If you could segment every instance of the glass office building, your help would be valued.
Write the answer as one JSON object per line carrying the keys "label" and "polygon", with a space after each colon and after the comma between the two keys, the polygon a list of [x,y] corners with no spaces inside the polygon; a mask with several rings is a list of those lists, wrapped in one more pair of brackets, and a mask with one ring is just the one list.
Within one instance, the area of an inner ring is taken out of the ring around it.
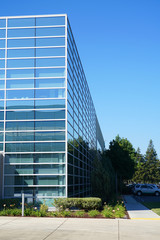
{"label": "glass office building", "polygon": [[41,16],[5,17],[0,17],[0,155],[3,156],[3,164],[0,164],[1,168],[2,181],[1,182],[2,190],[1,194],[3,198],[7,198],[20,197],[22,191],[29,197],[33,198],[50,199],[61,197],[83,197],[91,195],[91,188],[90,177],[93,166],[92,163],[97,149],[103,150],[104,146],[104,140],[98,122],[95,110],[86,79],[69,22],[66,15],[43,15]]}

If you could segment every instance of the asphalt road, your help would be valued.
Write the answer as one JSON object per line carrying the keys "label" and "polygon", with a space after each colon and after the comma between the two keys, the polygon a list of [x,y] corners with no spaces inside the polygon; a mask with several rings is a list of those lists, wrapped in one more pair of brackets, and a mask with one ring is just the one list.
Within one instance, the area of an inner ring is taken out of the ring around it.
{"label": "asphalt road", "polygon": [[133,195],[136,200],[142,202],[160,202],[160,196],[149,196],[145,195],[139,196]]}

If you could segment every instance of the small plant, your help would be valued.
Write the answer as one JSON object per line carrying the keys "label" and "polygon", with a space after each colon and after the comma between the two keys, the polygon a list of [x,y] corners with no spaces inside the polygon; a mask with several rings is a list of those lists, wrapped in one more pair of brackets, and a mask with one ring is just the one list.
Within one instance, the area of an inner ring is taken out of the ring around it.
{"label": "small plant", "polygon": [[85,211],[76,211],[74,214],[75,217],[84,217],[85,213]]}
{"label": "small plant", "polygon": [[71,212],[69,211],[62,211],[61,213],[60,211],[60,216],[63,217],[70,217],[71,216]]}
{"label": "small plant", "polygon": [[92,210],[88,212],[88,215],[91,217],[96,217],[100,214],[99,211],[95,210]]}

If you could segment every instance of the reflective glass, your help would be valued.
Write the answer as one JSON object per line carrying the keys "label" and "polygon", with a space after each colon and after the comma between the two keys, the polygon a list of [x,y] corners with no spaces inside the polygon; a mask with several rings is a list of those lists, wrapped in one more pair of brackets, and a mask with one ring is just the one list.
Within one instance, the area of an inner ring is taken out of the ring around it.
{"label": "reflective glass", "polygon": [[4,85],[6,83],[2,80],[0,80],[0,89],[4,89]]}
{"label": "reflective glass", "polygon": [[3,143],[0,143],[0,151],[3,151]]}
{"label": "reflective glass", "polygon": [[4,123],[2,122],[0,122],[0,131],[3,131],[4,129]]}
{"label": "reflective glass", "polygon": [[47,141],[51,141],[54,140],[52,141],[61,140],[65,140],[65,132],[35,132],[35,141],[45,141],[49,140]]}
{"label": "reflective glass", "polygon": [[57,151],[55,152],[61,151],[65,151],[65,141],[64,143],[62,142],[44,142],[42,143],[35,143],[35,152],[52,152]]}
{"label": "reflective glass", "polygon": [[35,29],[33,28],[26,28],[22,29],[8,29],[7,37],[9,38],[13,38],[14,36],[14,38],[21,37],[34,37],[35,35]]}
{"label": "reflective glass", "polygon": [[32,121],[18,121],[20,122],[14,121],[16,122],[6,122],[6,129],[7,131],[20,130],[34,130],[34,126],[36,123]]}
{"label": "reflective glass", "polygon": [[8,27],[24,27],[35,26],[35,18],[16,18],[12,19],[8,19]]}
{"label": "reflective glass", "polygon": [[8,48],[17,47],[34,47],[35,43],[35,39],[33,38],[29,39],[8,39],[8,40],[7,44]]}
{"label": "reflective glass", "polygon": [[65,85],[65,78],[53,78],[48,79],[38,79],[34,80],[36,81],[36,88],[43,88],[58,87],[64,87]]}
{"label": "reflective glass", "polygon": [[63,47],[58,47],[56,48],[37,48],[36,51],[36,55],[37,57],[48,56],[65,56],[65,48]]}
{"label": "reflective glass", "polygon": [[50,28],[44,27],[46,28],[36,28],[36,36],[61,36],[65,35],[65,27],[48,27]]}
{"label": "reflective glass", "polygon": [[32,49],[8,49],[7,54],[8,58],[12,58],[25,57],[34,57],[34,48]]}
{"label": "reflective glass", "polygon": [[65,18],[64,16],[60,16],[58,17],[44,17],[40,18],[40,17],[38,18],[37,16],[36,21],[36,26],[43,26],[58,25],[65,25]]}
{"label": "reflective glass", "polygon": [[5,60],[1,60],[0,58],[0,68],[5,68]]}
{"label": "reflective glass", "polygon": [[6,148],[6,152],[34,152],[34,143],[6,143],[5,146]]}
{"label": "reflective glass", "polygon": [[23,99],[34,98],[34,90],[7,90],[6,93],[6,98],[9,99]]}
{"label": "reflective glass", "polygon": [[30,67],[34,67],[34,59],[9,59],[7,62],[7,68],[19,68]]}
{"label": "reflective glass", "polygon": [[10,102],[9,99],[6,103],[6,109],[33,109],[34,107],[34,101],[32,100],[24,101],[20,100],[22,101],[15,101],[11,100]]}
{"label": "reflective glass", "polygon": [[[34,88],[34,79],[22,79],[17,80],[7,80],[6,84],[6,88]],[[1,85],[1,81],[0,83]]]}
{"label": "reflective glass", "polygon": [[65,77],[65,68],[55,68],[51,69],[49,68],[47,69],[36,69],[36,77]]}
{"label": "reflective glass", "polygon": [[35,108],[38,109],[43,108],[41,109],[48,108],[65,108],[65,100],[61,99],[52,99],[48,100],[35,100]]}
{"label": "reflective glass", "polygon": [[65,96],[65,89],[36,89],[35,92],[35,97],[38,98],[64,98]]}
{"label": "reflective glass", "polygon": [[43,58],[37,58],[36,61],[36,67],[47,67],[54,66],[52,67],[57,66],[65,66],[65,58],[45,58],[47,59]]}
{"label": "reflective glass", "polygon": [[36,38],[36,46],[64,46],[65,44],[65,38],[63,37],[55,37],[53,38]]}
{"label": "reflective glass", "polygon": [[0,79],[4,79],[5,77],[5,70],[0,70]]}
{"label": "reflective glass", "polygon": [[[33,185],[33,176],[13,176],[15,177],[11,176],[7,176],[6,178],[5,176],[4,183],[4,184],[8,186],[17,185],[27,185],[25,186],[29,185]],[[18,173],[17,169],[15,169],[16,174]]]}
{"label": "reflective glass", "polygon": [[6,27],[6,19],[0,19],[0,28]]}
{"label": "reflective glass", "polygon": [[0,99],[4,99],[4,91],[2,90],[0,90]]}
{"label": "reflective glass", "polygon": [[34,69],[14,69],[10,70],[7,70],[7,78],[33,78],[34,76]]}
{"label": "reflective glass", "polygon": [[0,49],[0,58],[5,58],[5,50],[4,49]]}
{"label": "reflective glass", "polygon": [[[5,48],[5,40],[0,40],[0,48]],[[0,55],[0,57],[1,57],[1,56]]]}
{"label": "reflective glass", "polygon": [[5,38],[6,34],[6,30],[4,29],[0,29],[0,38]]}
{"label": "reflective glass", "polygon": [[42,122],[39,121],[35,122],[35,130],[56,130],[65,129],[65,121],[46,121]]}
{"label": "reflective glass", "polygon": [[0,110],[4,109],[4,101],[0,101]]}
{"label": "reflective glass", "polygon": [[3,134],[4,133],[0,132],[0,141],[3,141]]}
{"label": "reflective glass", "polygon": [[6,120],[19,120],[28,119],[26,120],[30,119],[34,119],[34,111],[7,111],[6,114]]}
{"label": "reflective glass", "polygon": [[65,119],[65,110],[38,110],[40,111],[36,110],[35,113],[35,119]]}
{"label": "reflective glass", "polygon": [[0,120],[4,120],[4,112],[2,111],[0,111]]}

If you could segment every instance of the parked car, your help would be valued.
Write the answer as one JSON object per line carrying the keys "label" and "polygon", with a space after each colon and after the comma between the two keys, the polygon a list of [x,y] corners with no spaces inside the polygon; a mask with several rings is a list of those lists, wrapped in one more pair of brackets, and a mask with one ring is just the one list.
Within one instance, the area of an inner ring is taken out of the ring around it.
{"label": "parked car", "polygon": [[134,186],[133,193],[139,195],[137,196],[141,196],[142,194],[159,196],[160,194],[160,189],[156,186],[158,185],[152,184],[137,184]]}

